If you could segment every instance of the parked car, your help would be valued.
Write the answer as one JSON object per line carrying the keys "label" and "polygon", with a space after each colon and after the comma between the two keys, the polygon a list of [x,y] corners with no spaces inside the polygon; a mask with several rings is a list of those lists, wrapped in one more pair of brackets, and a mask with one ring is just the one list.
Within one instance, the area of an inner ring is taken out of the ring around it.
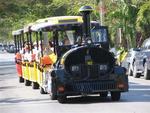
{"label": "parked car", "polygon": [[0,51],[4,50],[3,49],[3,46],[0,42]]}
{"label": "parked car", "polygon": [[7,44],[3,44],[3,50],[7,50],[8,46]]}
{"label": "parked car", "polygon": [[128,52],[126,57],[124,61],[122,62],[122,66],[126,68],[127,71],[128,69],[127,74],[130,76],[134,75],[133,74],[133,66],[135,59],[136,54],[140,51],[140,48],[131,48]]}
{"label": "parked car", "polygon": [[135,78],[139,78],[139,77],[144,75],[144,77],[147,81],[148,80],[150,79],[150,38],[149,38],[145,40],[142,45],[140,52],[139,52],[135,55],[135,59],[133,65],[133,75]]}
{"label": "parked car", "polygon": [[7,52],[10,53],[15,53],[15,46],[13,45],[9,46],[8,45]]}

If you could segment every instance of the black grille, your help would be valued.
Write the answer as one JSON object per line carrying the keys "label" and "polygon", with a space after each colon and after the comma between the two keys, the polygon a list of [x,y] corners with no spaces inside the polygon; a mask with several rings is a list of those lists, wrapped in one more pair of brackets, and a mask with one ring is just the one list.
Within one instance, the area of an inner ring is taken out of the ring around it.
{"label": "black grille", "polygon": [[95,79],[99,78],[99,76],[98,65],[81,65],[80,68],[81,69],[80,74],[83,80],[84,79]]}
{"label": "black grille", "polygon": [[79,82],[72,82],[71,85],[71,90],[77,92],[84,92],[82,93],[87,92],[95,92],[107,90],[111,90],[116,89],[116,82],[114,81],[79,81],[81,82],[77,81]]}

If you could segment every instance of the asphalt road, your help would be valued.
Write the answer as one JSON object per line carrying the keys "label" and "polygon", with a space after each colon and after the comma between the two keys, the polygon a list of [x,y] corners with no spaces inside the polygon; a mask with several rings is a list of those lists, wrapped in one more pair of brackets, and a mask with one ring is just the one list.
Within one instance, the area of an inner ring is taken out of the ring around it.
{"label": "asphalt road", "polygon": [[150,81],[142,79],[144,78],[136,79],[130,76],[129,80],[130,84],[130,88],[129,92],[125,93],[123,93],[120,101],[118,102],[113,102],[110,100],[110,96],[106,99],[101,98],[98,96],[78,97],[70,98],[68,99],[68,103],[64,104],[61,104],[56,101],[51,101],[48,94],[42,95],[39,92],[39,90],[33,90],[31,86],[26,87],[23,83],[19,83],[18,80],[13,59],[14,56],[9,54],[5,54],[5,59],[0,53],[0,113],[150,113]]}

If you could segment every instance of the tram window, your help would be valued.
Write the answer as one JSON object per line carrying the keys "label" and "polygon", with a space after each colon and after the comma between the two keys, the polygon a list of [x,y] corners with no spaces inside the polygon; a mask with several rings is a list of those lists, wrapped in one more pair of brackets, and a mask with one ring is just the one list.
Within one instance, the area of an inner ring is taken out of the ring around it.
{"label": "tram window", "polygon": [[75,31],[66,31],[67,36],[69,40],[70,45],[73,45],[74,44],[74,40],[75,36],[74,33],[75,35]]}
{"label": "tram window", "polygon": [[73,45],[75,40],[75,31],[73,30],[68,30],[66,31],[65,31],[61,32],[63,31],[59,32],[58,43],[59,41],[59,46],[66,45]]}
{"label": "tram window", "polygon": [[92,39],[92,41],[95,42],[107,42],[107,33],[106,29],[94,29],[94,31],[93,29],[91,33]]}

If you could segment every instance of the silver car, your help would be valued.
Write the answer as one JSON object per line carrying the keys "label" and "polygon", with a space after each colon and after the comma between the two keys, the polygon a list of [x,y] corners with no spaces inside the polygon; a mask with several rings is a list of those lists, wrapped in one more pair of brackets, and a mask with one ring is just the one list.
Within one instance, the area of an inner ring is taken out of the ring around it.
{"label": "silver car", "polygon": [[[128,53],[125,59],[122,64],[122,66],[126,68],[128,70],[127,73],[129,76],[133,76],[134,72],[133,74],[134,70],[135,60],[135,58],[137,54],[138,52],[139,54],[140,49],[138,48],[131,48],[128,52]],[[138,72],[137,71],[137,73],[138,73]]]}

